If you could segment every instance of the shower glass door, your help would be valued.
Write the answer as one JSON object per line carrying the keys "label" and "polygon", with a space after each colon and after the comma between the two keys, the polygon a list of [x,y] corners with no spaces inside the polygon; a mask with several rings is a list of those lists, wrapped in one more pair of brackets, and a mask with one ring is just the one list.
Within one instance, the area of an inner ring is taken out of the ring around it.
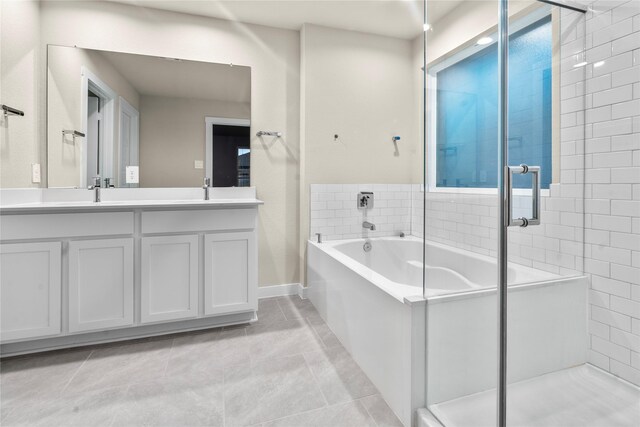
{"label": "shower glass door", "polygon": [[[588,283],[583,276],[584,197],[585,75],[587,67],[585,52],[585,13],[540,2],[528,3],[509,1],[507,107],[508,169],[505,173],[507,199],[504,206],[506,218],[511,224],[506,230],[507,245],[506,346],[506,425],[588,425],[592,420],[580,418],[580,412],[589,411],[589,381],[584,382],[587,344],[587,303]],[[576,391],[584,398],[582,410],[575,406]]]}
{"label": "shower glass door", "polygon": [[425,105],[426,188],[424,201],[425,277],[427,356],[427,407],[444,426],[465,425],[495,425],[498,354],[497,327],[498,319],[497,292],[498,208],[498,172],[497,149],[499,113],[498,102],[498,49],[497,44],[498,0],[480,1],[469,0],[460,2],[427,1],[425,35],[426,42],[425,81],[426,90]]}

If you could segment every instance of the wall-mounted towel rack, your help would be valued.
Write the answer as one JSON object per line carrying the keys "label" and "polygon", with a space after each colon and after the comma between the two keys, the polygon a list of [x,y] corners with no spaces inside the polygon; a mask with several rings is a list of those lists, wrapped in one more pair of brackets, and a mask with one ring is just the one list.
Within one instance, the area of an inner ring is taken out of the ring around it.
{"label": "wall-mounted towel rack", "polygon": [[64,130],[62,131],[63,135],[71,135],[75,137],[85,137],[85,134],[79,131],[75,130]]}
{"label": "wall-mounted towel rack", "polygon": [[6,116],[12,115],[19,116],[24,116],[24,112],[22,111],[6,105],[3,104],[0,106],[3,111],[3,114]]}
{"label": "wall-mounted towel rack", "polygon": [[258,131],[256,134],[257,137],[268,136],[273,136],[278,137],[278,138],[282,136],[282,134],[281,132],[273,131]]}
{"label": "wall-mounted towel rack", "polygon": [[76,136],[77,137],[85,138],[85,133],[75,130],[62,130],[62,133],[63,137],[67,135],[71,135],[74,143],[75,143]]}

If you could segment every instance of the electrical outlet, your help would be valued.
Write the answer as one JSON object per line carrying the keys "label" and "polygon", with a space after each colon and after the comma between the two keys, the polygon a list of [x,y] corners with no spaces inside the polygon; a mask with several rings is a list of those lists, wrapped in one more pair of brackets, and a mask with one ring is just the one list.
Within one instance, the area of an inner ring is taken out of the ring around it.
{"label": "electrical outlet", "polygon": [[204,162],[201,160],[195,160],[194,163],[194,168],[197,169],[203,169],[204,167]]}
{"label": "electrical outlet", "polygon": [[36,163],[31,165],[32,171],[31,170],[32,176],[32,183],[41,183],[41,167],[39,163]]}
{"label": "electrical outlet", "polygon": [[126,184],[139,184],[139,167],[137,166],[126,166],[125,169],[125,180]]}

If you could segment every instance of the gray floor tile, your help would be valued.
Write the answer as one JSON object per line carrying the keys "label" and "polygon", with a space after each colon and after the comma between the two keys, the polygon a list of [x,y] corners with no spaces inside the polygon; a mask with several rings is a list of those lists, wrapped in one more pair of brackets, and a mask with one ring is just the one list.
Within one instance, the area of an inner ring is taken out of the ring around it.
{"label": "gray floor tile", "polygon": [[171,340],[154,340],[101,348],[97,348],[80,368],[63,392],[75,393],[88,390],[93,390],[132,384],[152,380],[163,376],[166,368],[171,348]]}
{"label": "gray floor tile", "polygon": [[303,299],[296,295],[290,296],[278,297],[277,301],[287,320],[296,319],[309,319],[315,322],[322,322],[322,319],[312,303],[307,299]]}
{"label": "gray floor tile", "polygon": [[299,318],[265,325],[260,324],[247,329],[247,334],[251,348],[251,357],[255,360],[290,356],[307,352],[324,349],[324,345],[309,323],[303,319]]}
{"label": "gray floor tile", "polygon": [[378,427],[402,427],[402,424],[383,398],[378,394],[359,399],[360,401],[374,420]]}
{"label": "gray floor tile", "polygon": [[203,376],[198,380],[194,378],[181,378],[173,377],[160,379],[151,382],[134,384],[130,386],[126,396],[127,403],[123,407],[114,420],[113,426],[224,426],[223,386],[222,378],[216,383]]}
{"label": "gray floor tile", "polygon": [[267,298],[259,300],[258,307],[258,311],[257,315],[259,324],[267,324],[287,320],[278,302],[277,298]]}
{"label": "gray floor tile", "polygon": [[267,360],[253,365],[253,373],[258,380],[262,395],[260,401],[260,407],[261,421],[267,421],[322,407],[326,404],[319,387],[302,355],[283,358]]}
{"label": "gray floor tile", "polygon": [[258,379],[253,374],[250,362],[225,369],[224,378],[224,405],[225,425],[228,427],[256,425],[261,421],[258,403],[261,396],[261,392]]}
{"label": "gray floor tile", "polygon": [[92,349],[84,349],[47,353],[15,358],[3,359],[0,365],[0,387],[2,408],[4,408],[15,400],[20,399],[23,404],[28,400],[39,399],[43,396],[56,395],[69,381],[91,353]]}
{"label": "gray floor tile", "polygon": [[343,346],[338,339],[325,322],[314,322],[308,318],[307,321],[312,327],[323,343],[326,348],[334,347]]}
{"label": "gray floor tile", "polygon": [[225,420],[227,426],[244,426],[257,424],[263,422],[322,407],[326,404],[321,392],[303,357],[299,355],[288,357],[264,360],[256,363],[231,367],[225,371]]}
{"label": "gray floor tile", "polygon": [[211,369],[220,368],[249,362],[251,348],[244,328],[225,330],[217,330],[202,333],[185,335],[174,339],[169,358],[167,369],[167,375],[171,375],[189,370],[196,370],[205,371]]}
{"label": "gray floor tile", "polygon": [[308,363],[310,368],[317,379],[324,395],[330,405],[349,401],[378,393],[375,387],[345,349],[341,347],[334,347],[332,348],[305,354],[304,356]]}
{"label": "gray floor tile", "polygon": [[303,413],[266,423],[264,427],[357,427],[377,426],[362,404],[357,401],[353,401]]}
{"label": "gray floor tile", "polygon": [[52,395],[45,398],[41,398],[36,402],[16,407],[11,410],[3,421],[2,426],[110,426],[116,414],[120,412],[125,402],[125,397],[128,387],[124,386],[71,395]]}

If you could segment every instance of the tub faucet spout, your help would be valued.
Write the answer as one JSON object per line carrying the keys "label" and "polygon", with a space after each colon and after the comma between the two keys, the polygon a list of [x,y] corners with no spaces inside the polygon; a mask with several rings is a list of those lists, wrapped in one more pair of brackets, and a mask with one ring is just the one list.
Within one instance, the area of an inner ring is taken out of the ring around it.
{"label": "tub faucet spout", "polygon": [[366,221],[364,221],[362,225],[364,227],[362,228],[368,229],[371,231],[375,231],[376,229],[375,225],[373,223]]}

